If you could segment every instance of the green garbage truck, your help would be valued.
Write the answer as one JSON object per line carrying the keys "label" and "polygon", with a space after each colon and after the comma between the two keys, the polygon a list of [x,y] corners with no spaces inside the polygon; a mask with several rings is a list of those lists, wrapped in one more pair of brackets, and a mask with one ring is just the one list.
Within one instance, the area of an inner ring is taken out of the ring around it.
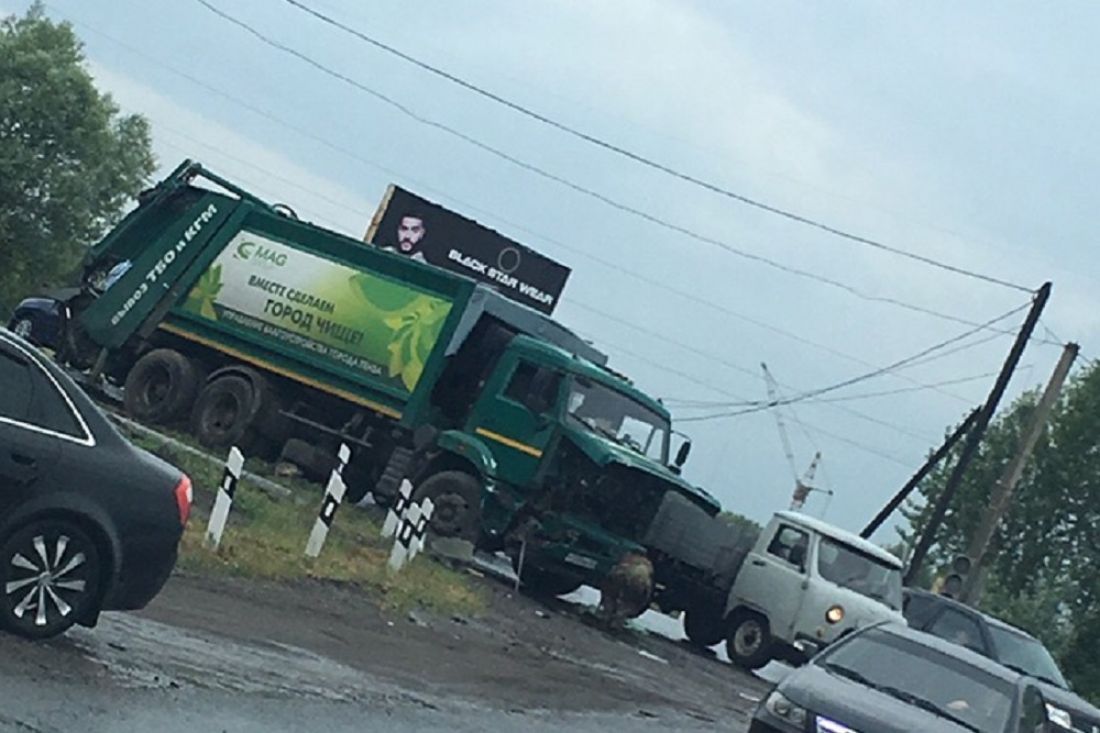
{"label": "green garbage truck", "polygon": [[714,515],[719,503],[679,477],[690,443],[671,456],[671,419],[665,407],[606,366],[607,357],[561,324],[466,277],[387,252],[301,220],[282,205],[271,205],[189,160],[140,197],[137,207],[86,254],[79,291],[57,306],[64,319],[58,358],[122,389],[125,410],[146,423],[182,425],[209,447],[240,446],[247,454],[283,459],[320,478],[329,470],[341,442],[353,449],[345,474],[353,500],[371,492],[380,504],[390,502],[404,479],[436,504],[432,528],[437,535],[461,537],[488,549],[514,548],[521,525],[525,581],[556,593],[599,580],[626,552],[645,552],[642,539],[666,492],[675,492]]}

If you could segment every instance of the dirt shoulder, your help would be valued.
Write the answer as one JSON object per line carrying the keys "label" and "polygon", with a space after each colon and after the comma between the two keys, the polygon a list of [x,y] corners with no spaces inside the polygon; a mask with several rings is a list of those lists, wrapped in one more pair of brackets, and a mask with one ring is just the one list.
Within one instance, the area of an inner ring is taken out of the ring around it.
{"label": "dirt shoulder", "polygon": [[380,679],[434,698],[453,698],[510,711],[612,712],[671,719],[685,717],[706,722],[744,721],[767,684],[668,639],[629,631],[614,636],[583,621],[572,606],[515,595],[498,581],[472,577],[484,590],[489,606],[475,617],[434,615],[421,611],[387,616],[363,591],[322,581],[281,583],[178,573],[142,615],[164,623],[216,633],[249,643],[293,645],[330,658]]}

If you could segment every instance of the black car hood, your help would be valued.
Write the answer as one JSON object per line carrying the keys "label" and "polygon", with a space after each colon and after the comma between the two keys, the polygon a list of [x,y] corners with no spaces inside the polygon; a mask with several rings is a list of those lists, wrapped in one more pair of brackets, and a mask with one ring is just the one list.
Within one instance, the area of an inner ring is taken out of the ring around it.
{"label": "black car hood", "polygon": [[1045,682],[1037,679],[1037,684],[1041,690],[1044,697],[1048,703],[1069,713],[1072,717],[1074,729],[1086,733],[1100,733],[1100,710],[1071,691]]}
{"label": "black car hood", "polygon": [[913,733],[917,731],[938,731],[944,733],[972,733],[969,729],[957,725],[946,719],[915,707],[893,697],[848,680],[834,676],[816,665],[810,664],[794,672],[781,683],[778,689],[795,704],[805,708],[814,715],[827,718],[862,733]]}

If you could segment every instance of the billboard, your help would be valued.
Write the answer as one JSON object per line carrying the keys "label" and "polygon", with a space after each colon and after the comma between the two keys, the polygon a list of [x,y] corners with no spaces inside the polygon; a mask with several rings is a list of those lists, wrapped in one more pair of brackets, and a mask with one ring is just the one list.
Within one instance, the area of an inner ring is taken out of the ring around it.
{"label": "billboard", "polygon": [[403,392],[413,392],[453,305],[449,300],[411,285],[371,274],[297,249],[248,230],[239,232],[201,275],[181,307],[184,312],[207,321],[226,324],[257,333],[303,352],[310,361],[323,361],[364,374]]}
{"label": "billboard", "polygon": [[547,314],[553,313],[571,271],[563,265],[474,221],[391,184],[364,238],[368,243],[469,277],[492,286],[507,297]]}

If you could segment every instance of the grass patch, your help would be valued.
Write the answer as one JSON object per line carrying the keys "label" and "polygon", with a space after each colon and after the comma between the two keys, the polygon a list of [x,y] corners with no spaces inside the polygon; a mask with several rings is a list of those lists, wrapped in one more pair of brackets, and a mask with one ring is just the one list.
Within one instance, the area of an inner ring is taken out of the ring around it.
{"label": "grass patch", "polygon": [[444,613],[476,613],[484,608],[484,597],[467,576],[422,555],[396,575],[388,573],[386,565],[392,543],[381,540],[379,526],[366,512],[351,506],[340,507],[322,553],[315,561],[304,557],[305,544],[322,500],[322,487],[304,480],[275,478],[270,466],[247,464],[246,469],[268,476],[293,492],[287,499],[274,500],[243,479],[237,490],[225,534],[216,554],[204,545],[206,523],[222,473],[221,466],[172,447],[154,438],[131,435],[131,441],[178,466],[191,477],[195,492],[195,507],[181,543],[180,567],[193,572],[284,581],[315,578],[344,583],[366,590],[377,598],[381,608],[397,612],[416,607]]}

